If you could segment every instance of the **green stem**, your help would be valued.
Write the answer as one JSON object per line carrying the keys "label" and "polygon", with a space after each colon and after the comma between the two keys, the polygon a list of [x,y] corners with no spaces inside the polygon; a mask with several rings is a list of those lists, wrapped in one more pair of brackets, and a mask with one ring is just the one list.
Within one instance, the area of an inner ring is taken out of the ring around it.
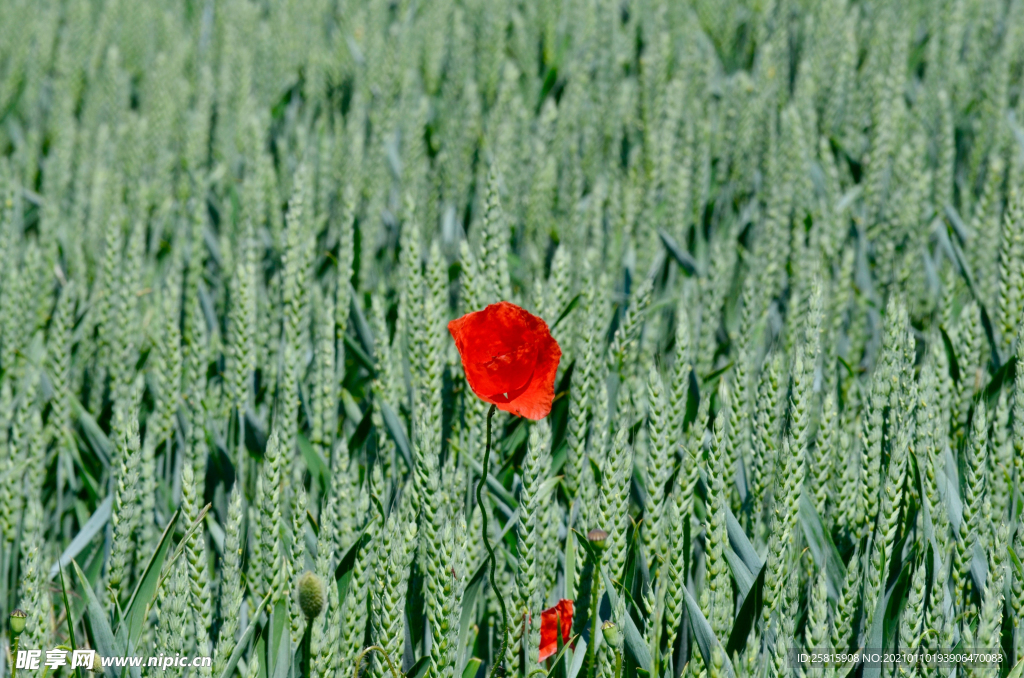
{"label": "green stem", "polygon": [[16,678],[17,668],[17,657],[19,642],[19,636],[14,636],[12,645],[11,656],[12,667],[11,674],[11,678]]}
{"label": "green stem", "polygon": [[311,662],[310,661],[311,639],[312,624],[311,620],[307,620],[306,626],[300,642],[301,642],[300,677],[309,678]]}
{"label": "green stem", "polygon": [[482,464],[481,476],[476,489],[476,499],[481,511],[483,544],[488,554],[489,574],[489,580],[492,588],[498,599],[502,615],[502,630],[503,634],[501,648],[489,674],[490,678],[494,678],[496,670],[502,663],[507,650],[508,634],[507,612],[505,602],[495,580],[495,567],[496,561],[493,549],[488,540],[487,513],[482,501],[482,489],[488,475],[489,456],[491,447],[491,433],[492,419],[497,407],[492,404],[488,411],[486,421],[486,441],[485,452]]}
{"label": "green stem", "polygon": [[591,609],[592,611],[591,622],[592,627],[590,636],[591,641],[587,648],[587,652],[589,656],[588,669],[588,678],[592,678],[596,677],[597,649],[598,632],[600,633],[599,621],[600,599],[601,593],[600,589],[601,583],[599,574],[600,560],[595,557],[595,572],[593,580],[591,596]]}
{"label": "green stem", "polygon": [[[652,651],[652,677],[657,678],[661,676],[661,660],[660,645],[661,629],[663,625],[661,615],[656,608],[653,612],[652,626],[654,641]],[[658,608],[664,603],[659,602],[656,604]]]}
{"label": "green stem", "polygon": [[615,667],[614,678],[621,678],[622,670],[622,654],[621,650],[617,648],[615,651]]}

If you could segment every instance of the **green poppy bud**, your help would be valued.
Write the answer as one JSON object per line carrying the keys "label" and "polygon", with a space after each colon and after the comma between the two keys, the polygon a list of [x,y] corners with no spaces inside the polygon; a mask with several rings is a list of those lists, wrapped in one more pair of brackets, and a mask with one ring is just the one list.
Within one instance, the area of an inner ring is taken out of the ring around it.
{"label": "green poppy bud", "polygon": [[79,652],[87,653],[85,656],[85,663],[81,666],[88,671],[96,673],[101,673],[104,671],[100,655],[94,650],[80,650]]}
{"label": "green poppy bud", "polygon": [[26,613],[20,609],[15,609],[10,616],[10,629],[13,636],[17,637],[24,631],[26,624]]}
{"label": "green poppy bud", "polygon": [[326,595],[324,586],[320,578],[312,572],[307,571],[298,579],[298,593],[300,609],[308,620],[314,619],[323,611]]}

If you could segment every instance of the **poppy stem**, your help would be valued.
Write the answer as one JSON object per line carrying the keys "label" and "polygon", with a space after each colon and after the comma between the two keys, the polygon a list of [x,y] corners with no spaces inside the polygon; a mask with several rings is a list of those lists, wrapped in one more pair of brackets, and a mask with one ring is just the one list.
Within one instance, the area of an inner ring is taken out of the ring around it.
{"label": "poppy stem", "polygon": [[507,612],[505,602],[495,580],[495,565],[496,561],[493,549],[488,540],[487,512],[482,502],[482,490],[488,475],[488,467],[491,444],[491,428],[493,416],[497,407],[492,403],[488,411],[486,421],[486,441],[485,452],[482,464],[481,476],[476,489],[476,495],[477,503],[481,510],[483,543],[488,555],[490,585],[498,599],[502,615],[502,642],[500,651],[490,670],[490,678],[494,678],[496,671],[503,661],[507,649],[508,631]]}

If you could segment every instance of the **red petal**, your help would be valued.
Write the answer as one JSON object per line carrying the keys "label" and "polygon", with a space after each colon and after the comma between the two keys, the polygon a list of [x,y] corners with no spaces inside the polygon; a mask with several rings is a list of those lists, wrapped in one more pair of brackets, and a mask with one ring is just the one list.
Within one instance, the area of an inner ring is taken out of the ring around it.
{"label": "red petal", "polygon": [[562,636],[562,644],[567,643],[571,635],[573,612],[573,601],[562,598],[557,605],[542,612],[540,649],[538,661],[542,661],[554,655],[558,648],[557,635],[559,620],[561,620]]}
{"label": "red petal", "polygon": [[554,396],[554,381],[561,352],[544,321],[513,304],[503,301],[451,321],[448,326],[461,357],[468,384],[477,396],[504,411],[532,419],[541,419],[549,413]]}
{"label": "red petal", "polygon": [[[549,335],[542,341],[538,351],[538,360],[528,387],[523,393],[511,402],[508,411],[519,416],[534,420],[542,419],[550,413],[554,397],[554,383],[561,355],[560,349],[556,341]],[[498,405],[499,409],[505,409]]]}

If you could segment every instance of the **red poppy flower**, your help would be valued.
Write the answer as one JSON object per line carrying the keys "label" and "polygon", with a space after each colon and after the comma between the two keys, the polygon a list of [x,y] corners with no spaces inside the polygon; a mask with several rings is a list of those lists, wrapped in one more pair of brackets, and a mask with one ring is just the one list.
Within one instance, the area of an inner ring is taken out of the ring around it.
{"label": "red poppy flower", "polygon": [[447,325],[460,354],[468,384],[477,396],[504,411],[533,420],[540,420],[549,414],[554,396],[554,381],[561,353],[544,320],[511,303],[503,301],[452,321]]}
{"label": "red poppy flower", "polygon": [[562,599],[553,607],[542,611],[539,657],[538,661],[542,661],[555,654],[558,648],[557,635],[559,622],[561,626],[563,645],[568,642],[571,632],[573,613],[573,600]]}

